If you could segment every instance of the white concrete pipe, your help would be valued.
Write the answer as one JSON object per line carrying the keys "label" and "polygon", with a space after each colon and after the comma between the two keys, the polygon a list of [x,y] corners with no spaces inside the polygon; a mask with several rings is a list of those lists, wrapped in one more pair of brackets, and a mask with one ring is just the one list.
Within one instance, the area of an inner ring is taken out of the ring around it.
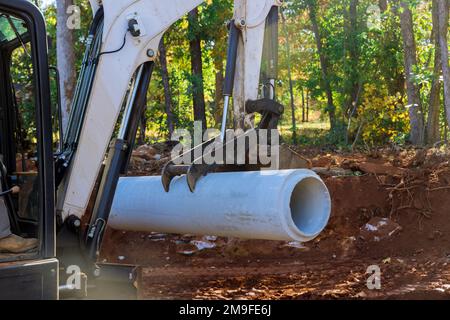
{"label": "white concrete pipe", "polygon": [[296,170],[214,173],[203,177],[198,181],[194,194],[189,191],[185,176],[177,177],[171,182],[170,192],[166,193],[161,185],[161,178],[156,176],[144,177],[126,177],[120,179],[113,204],[109,221],[109,226],[115,229],[134,231],[153,231],[170,233],[227,236],[251,239],[285,240],[306,242],[313,239],[324,229],[330,216],[331,202],[329,193],[324,183],[313,171],[300,169]]}

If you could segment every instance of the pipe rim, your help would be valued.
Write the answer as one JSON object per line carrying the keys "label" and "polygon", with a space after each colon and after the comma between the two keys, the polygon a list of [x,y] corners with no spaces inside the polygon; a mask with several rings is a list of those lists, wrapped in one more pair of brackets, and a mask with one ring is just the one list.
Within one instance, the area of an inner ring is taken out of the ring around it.
{"label": "pipe rim", "polygon": [[[314,239],[324,230],[328,223],[331,213],[331,198],[327,187],[320,177],[312,171],[304,169],[298,170],[293,170],[286,182],[281,200],[283,203],[281,207],[284,208],[284,215],[283,224],[284,228],[291,238],[301,242],[306,242]],[[292,209],[292,203],[293,197],[299,197],[295,188],[304,188],[308,189],[312,186],[306,187],[307,184],[312,184],[316,192],[312,191],[315,197],[314,201],[308,200],[308,204],[302,204],[300,199],[294,199],[294,206],[298,205],[297,209]],[[306,214],[302,212],[305,208],[309,211]],[[309,208],[315,208],[312,212]],[[311,226],[311,220],[314,220]]]}

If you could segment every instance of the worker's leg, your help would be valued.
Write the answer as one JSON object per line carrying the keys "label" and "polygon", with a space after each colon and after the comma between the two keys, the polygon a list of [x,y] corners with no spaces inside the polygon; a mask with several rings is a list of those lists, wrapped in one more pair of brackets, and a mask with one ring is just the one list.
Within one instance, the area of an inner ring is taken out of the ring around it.
{"label": "worker's leg", "polygon": [[10,225],[9,218],[6,205],[4,202],[4,200],[0,198],[0,239],[6,238],[7,237],[11,235]]}
{"label": "worker's leg", "polygon": [[11,233],[9,217],[7,209],[4,200],[0,198],[0,252],[13,253],[21,253],[26,252],[37,247],[38,243],[37,239],[27,239],[23,238]]}

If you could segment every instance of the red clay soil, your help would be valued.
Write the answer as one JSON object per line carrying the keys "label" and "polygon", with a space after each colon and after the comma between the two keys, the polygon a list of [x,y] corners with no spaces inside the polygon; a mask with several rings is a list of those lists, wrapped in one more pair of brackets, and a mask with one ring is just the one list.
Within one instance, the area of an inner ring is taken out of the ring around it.
{"label": "red clay soil", "polygon": [[[332,199],[332,214],[329,225],[317,239],[303,245],[296,243],[230,239],[208,237],[137,233],[108,230],[102,253],[103,260],[108,262],[134,264],[142,266],[137,283],[141,299],[333,299],[337,298],[376,299],[450,299],[450,175],[449,153],[433,149],[429,150],[415,149],[405,150],[385,149],[367,153],[346,154],[337,152],[327,153],[320,150],[298,149],[299,153],[311,159],[313,166],[328,170],[341,169],[347,173],[343,176],[324,175],[324,180],[329,189]],[[394,227],[391,233],[369,238],[367,234],[372,221],[386,221]],[[370,265],[378,265],[381,271],[381,289],[368,290],[367,281],[371,274],[365,274]],[[151,167],[147,174],[157,173],[162,162],[157,155],[156,160],[139,160],[141,170],[137,174],[143,174],[142,167]],[[196,245],[210,246],[199,251]]]}

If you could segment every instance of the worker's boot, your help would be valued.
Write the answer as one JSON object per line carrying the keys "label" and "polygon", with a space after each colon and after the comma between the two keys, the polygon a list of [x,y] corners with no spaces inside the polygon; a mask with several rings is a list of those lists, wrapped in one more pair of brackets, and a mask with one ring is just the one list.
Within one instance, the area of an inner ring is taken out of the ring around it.
{"label": "worker's boot", "polygon": [[23,253],[31,250],[37,247],[38,244],[38,240],[33,238],[23,238],[13,234],[10,235],[10,236],[0,239],[0,252],[15,253]]}

